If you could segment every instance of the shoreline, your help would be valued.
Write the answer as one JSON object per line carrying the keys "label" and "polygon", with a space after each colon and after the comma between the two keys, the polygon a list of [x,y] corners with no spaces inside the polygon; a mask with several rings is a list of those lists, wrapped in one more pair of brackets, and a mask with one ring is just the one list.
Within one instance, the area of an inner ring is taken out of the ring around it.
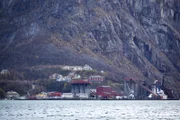
{"label": "shoreline", "polygon": [[[24,100],[34,101],[38,100],[36,101],[41,100],[45,100],[43,101],[50,100],[57,100],[64,101],[69,100],[82,101],[80,100],[87,101],[87,100],[94,101],[169,101],[176,100],[180,100],[180,99],[11,99],[14,100],[21,100],[19,101]],[[9,99],[1,99],[4,100],[11,100]]]}

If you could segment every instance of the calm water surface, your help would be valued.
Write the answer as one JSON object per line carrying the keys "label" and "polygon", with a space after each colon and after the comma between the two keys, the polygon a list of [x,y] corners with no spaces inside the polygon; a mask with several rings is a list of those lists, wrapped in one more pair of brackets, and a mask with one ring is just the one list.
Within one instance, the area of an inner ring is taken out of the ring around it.
{"label": "calm water surface", "polygon": [[40,101],[41,100],[33,101],[27,101],[29,100],[22,101],[18,101],[14,100],[10,101],[6,100],[2,100],[1,102],[0,100],[0,120],[180,120],[180,100],[174,101],[64,101],[60,100]]}

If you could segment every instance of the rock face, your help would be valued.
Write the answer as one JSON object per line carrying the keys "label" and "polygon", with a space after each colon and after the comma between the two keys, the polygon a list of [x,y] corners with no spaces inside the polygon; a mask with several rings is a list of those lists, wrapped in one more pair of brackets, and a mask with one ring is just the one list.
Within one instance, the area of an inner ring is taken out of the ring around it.
{"label": "rock face", "polygon": [[163,75],[165,76],[165,85],[174,90],[177,97],[180,95],[180,15],[180,0],[34,0],[36,1],[26,0],[21,1],[17,0],[0,0],[0,67],[4,68],[22,66],[47,65],[51,64],[56,65],[81,65],[88,64],[94,68],[111,72],[114,76],[118,76],[119,80],[123,80],[124,77],[135,77],[139,79],[145,79],[151,82],[157,79],[162,79]]}

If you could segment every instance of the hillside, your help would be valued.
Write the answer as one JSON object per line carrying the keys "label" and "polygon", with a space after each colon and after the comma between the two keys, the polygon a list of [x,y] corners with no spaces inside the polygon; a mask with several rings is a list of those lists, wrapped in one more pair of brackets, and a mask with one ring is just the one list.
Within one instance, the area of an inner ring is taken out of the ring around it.
{"label": "hillside", "polygon": [[21,1],[17,0],[0,0],[0,69],[10,68],[12,69],[36,66],[39,65],[81,65],[88,64],[94,68],[94,69],[108,71],[114,78],[118,82],[129,76],[149,81],[151,83],[156,79],[162,79],[163,75],[165,76],[165,85],[174,90],[177,97],[180,96],[180,12],[180,0],[92,0],[34,0],[36,1],[26,0]]}

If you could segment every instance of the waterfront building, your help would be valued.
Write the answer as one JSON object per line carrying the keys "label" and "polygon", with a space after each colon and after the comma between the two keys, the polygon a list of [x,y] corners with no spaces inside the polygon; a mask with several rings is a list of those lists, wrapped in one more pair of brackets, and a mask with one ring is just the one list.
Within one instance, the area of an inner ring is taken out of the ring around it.
{"label": "waterfront building", "polygon": [[66,99],[73,99],[74,98],[74,94],[72,93],[63,93],[61,97],[61,98]]}
{"label": "waterfront building", "polygon": [[36,95],[36,99],[47,99],[47,97],[48,97],[46,92],[42,92]]}
{"label": "waterfront building", "polygon": [[18,99],[20,97],[18,93],[14,91],[8,91],[6,94],[6,98],[9,99]]}
{"label": "waterfront building", "polygon": [[107,99],[112,97],[112,88],[109,86],[99,86],[101,87],[97,87],[96,90],[96,94],[98,98]]}
{"label": "waterfront building", "polygon": [[88,80],[72,80],[71,85],[72,83],[71,91],[75,96],[80,97],[79,95],[83,96],[81,95],[84,94],[84,96],[88,95],[89,97],[90,93],[90,85],[91,85]]}
{"label": "waterfront building", "polygon": [[51,99],[56,98],[61,98],[62,94],[63,93],[57,92],[48,92],[47,94],[48,98],[53,98]]}

